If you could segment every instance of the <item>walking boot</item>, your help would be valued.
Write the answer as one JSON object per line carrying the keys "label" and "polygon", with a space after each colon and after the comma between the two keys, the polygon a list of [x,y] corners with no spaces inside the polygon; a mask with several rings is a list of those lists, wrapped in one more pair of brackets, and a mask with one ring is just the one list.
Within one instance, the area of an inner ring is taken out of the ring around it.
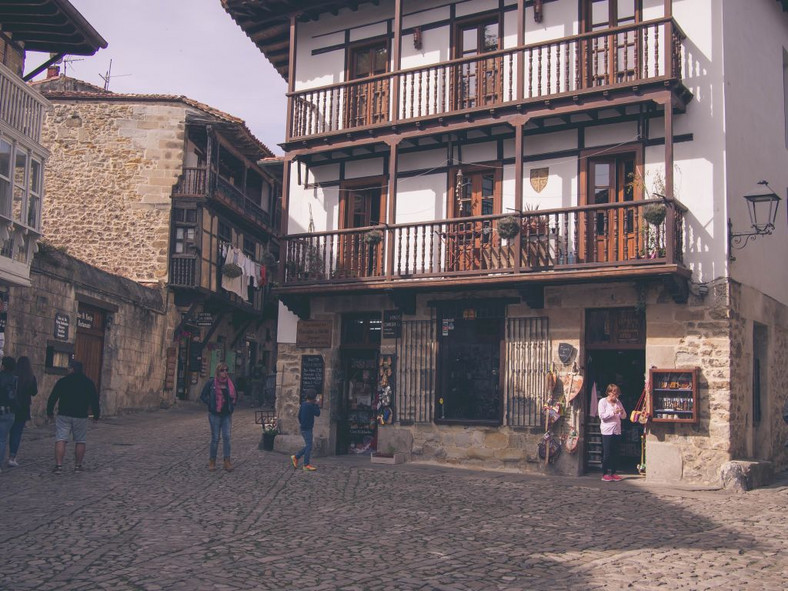
{"label": "walking boot", "polygon": [[233,471],[234,467],[230,459],[231,458],[225,458],[224,461],[224,470],[229,472]]}
{"label": "walking boot", "polygon": [[208,469],[212,472],[216,470],[216,462],[215,458],[211,458],[210,460],[209,458],[209,465]]}

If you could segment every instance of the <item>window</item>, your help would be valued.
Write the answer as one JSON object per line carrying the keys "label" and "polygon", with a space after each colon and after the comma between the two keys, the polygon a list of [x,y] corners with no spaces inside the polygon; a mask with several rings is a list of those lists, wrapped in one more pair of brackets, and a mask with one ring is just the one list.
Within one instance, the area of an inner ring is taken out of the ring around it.
{"label": "window", "polygon": [[218,226],[218,236],[220,240],[225,242],[232,243],[232,229],[230,225],[223,221],[219,221]]}
{"label": "window", "polygon": [[[453,78],[454,101],[457,109],[471,108],[500,102],[503,67],[502,58],[499,56],[490,58],[467,61],[456,67]],[[460,24],[457,28],[455,58],[468,58],[496,51],[501,48],[500,28],[497,16],[483,20]]]}
{"label": "window", "polygon": [[174,252],[177,254],[192,253],[196,242],[196,229],[197,211],[193,208],[173,208],[173,218],[175,223],[174,234]]}
{"label": "window", "polygon": [[11,215],[11,158],[13,145],[3,139],[0,139],[0,214],[10,219]]}
{"label": "window", "polygon": [[28,155],[17,148],[14,161],[14,180],[13,191],[12,212],[13,220],[22,223],[26,196],[28,185]]}
{"label": "window", "polygon": [[257,243],[252,239],[245,237],[243,239],[243,253],[252,259],[256,259],[256,251]]}
{"label": "window", "polygon": [[[637,75],[637,33],[634,29],[609,36],[596,36],[589,39],[586,49],[589,57],[588,64],[588,84],[600,86],[632,79]],[[627,26],[640,21],[640,0],[586,0],[584,7],[585,32],[597,32],[610,28]]]}
{"label": "window", "polygon": [[31,160],[30,177],[30,190],[28,202],[27,225],[32,228],[38,229],[39,225],[38,220],[39,220],[41,197],[42,171],[43,167],[40,161],[35,159]]}
{"label": "window", "polygon": [[[358,127],[388,121],[389,103],[388,93],[389,81],[385,77],[366,83],[362,82],[349,86],[345,116],[347,127]],[[348,80],[360,80],[386,73],[388,69],[388,54],[387,41],[383,40],[354,47],[350,49],[348,68]]]}

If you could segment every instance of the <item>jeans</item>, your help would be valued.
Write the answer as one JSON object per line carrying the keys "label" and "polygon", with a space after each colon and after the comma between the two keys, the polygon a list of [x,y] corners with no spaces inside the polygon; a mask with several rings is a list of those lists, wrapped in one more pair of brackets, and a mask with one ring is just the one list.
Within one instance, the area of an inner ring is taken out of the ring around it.
{"label": "jeans", "polygon": [[11,411],[0,415],[0,464],[4,464],[7,444],[9,437],[9,433],[14,422],[14,415]]}
{"label": "jeans", "polygon": [[221,432],[223,447],[223,457],[227,459],[231,457],[231,441],[232,415],[220,415],[209,413],[209,421],[211,432],[210,455],[210,459],[216,459],[218,450],[219,437]]}
{"label": "jeans", "polygon": [[602,468],[603,474],[615,474],[616,472],[618,460],[618,448],[621,435],[602,435]]}
{"label": "jeans", "polygon": [[311,455],[313,440],[313,429],[307,430],[301,430],[301,434],[304,440],[305,445],[296,455],[296,459],[304,458],[304,465],[310,465],[311,459]]}
{"label": "jeans", "polygon": [[22,435],[26,422],[25,420],[15,420],[10,431],[10,443],[9,456],[14,457],[16,456],[21,442]]}

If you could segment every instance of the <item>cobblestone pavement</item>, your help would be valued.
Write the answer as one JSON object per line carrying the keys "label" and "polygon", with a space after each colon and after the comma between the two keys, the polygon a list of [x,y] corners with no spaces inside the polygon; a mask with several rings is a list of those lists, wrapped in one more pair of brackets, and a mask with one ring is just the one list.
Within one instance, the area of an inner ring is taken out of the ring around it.
{"label": "cobblestone pavement", "polygon": [[171,410],[131,414],[90,424],[85,473],[73,473],[73,444],[69,444],[64,475],[52,475],[53,426],[27,429],[19,456],[21,465],[1,473],[0,589],[139,590],[343,589],[347,590],[594,589],[787,589],[788,555],[788,483],[737,495],[721,491],[658,488],[633,477],[618,483],[605,483],[592,476],[569,479],[496,472],[473,471],[416,463],[393,466],[372,465],[366,457],[317,458],[318,472],[293,471],[286,455],[258,450],[261,427],[254,425],[252,409],[240,409],[234,417],[233,452],[237,465],[235,472],[207,472],[208,423],[204,410],[187,404]]}

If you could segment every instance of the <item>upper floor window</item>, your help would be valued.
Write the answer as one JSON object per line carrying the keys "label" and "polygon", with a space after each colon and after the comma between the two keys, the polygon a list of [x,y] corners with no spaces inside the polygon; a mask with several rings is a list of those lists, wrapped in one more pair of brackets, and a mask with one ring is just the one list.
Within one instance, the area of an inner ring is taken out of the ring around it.
{"label": "upper floor window", "polygon": [[173,212],[174,230],[174,252],[178,254],[186,253],[196,244],[196,226],[197,214],[196,209],[190,208],[174,208]]}
{"label": "upper floor window", "polygon": [[223,221],[219,221],[218,226],[218,236],[220,240],[230,243],[232,243],[232,229],[230,225]]}
{"label": "upper floor window", "polygon": [[[470,108],[498,102],[502,89],[503,66],[502,57],[472,59],[458,64],[452,80],[454,100],[457,109]],[[493,52],[501,48],[500,26],[497,17],[461,23],[457,26],[454,53],[454,58],[471,58]]]}
{"label": "upper floor window", "polygon": [[243,239],[243,253],[254,260],[256,257],[256,249],[257,243],[252,239],[245,237]]}
{"label": "upper floor window", "polygon": [[43,180],[43,164],[42,160],[32,155],[24,148],[3,138],[0,138],[0,215],[20,224],[38,230],[40,226],[40,215]]}
{"label": "upper floor window", "polygon": [[[388,79],[382,78],[349,86],[346,110],[346,123],[348,127],[356,127],[388,121],[389,85]],[[348,57],[348,80],[361,80],[386,73],[389,67],[388,48],[387,39],[356,46],[351,48]]]}
{"label": "upper floor window", "polygon": [[[587,65],[587,78],[591,85],[606,85],[633,79],[637,73],[638,49],[636,30],[627,30],[608,36],[589,38],[586,43]],[[641,20],[641,0],[584,0],[582,18],[585,32],[595,32],[617,27],[635,24]]]}

